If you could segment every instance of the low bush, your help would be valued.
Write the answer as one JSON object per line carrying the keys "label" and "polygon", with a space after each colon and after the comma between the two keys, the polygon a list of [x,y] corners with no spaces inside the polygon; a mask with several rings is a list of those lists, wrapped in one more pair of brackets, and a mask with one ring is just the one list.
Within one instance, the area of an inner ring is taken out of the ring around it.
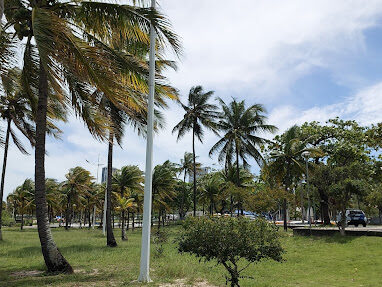
{"label": "low bush", "polygon": [[[253,221],[242,217],[236,218],[227,217],[211,218],[202,217],[200,218],[188,218],[183,225],[183,231],[178,239],[179,243],[178,251],[182,253],[185,252],[193,254],[203,260],[208,261],[215,260],[226,268],[229,274],[226,278],[226,283],[230,282],[231,287],[239,287],[239,278],[246,278],[240,274],[252,263],[258,262],[264,259],[271,259],[277,261],[281,261],[283,252],[276,227],[262,219],[257,219]],[[244,267],[242,263],[243,259],[247,261]]]}

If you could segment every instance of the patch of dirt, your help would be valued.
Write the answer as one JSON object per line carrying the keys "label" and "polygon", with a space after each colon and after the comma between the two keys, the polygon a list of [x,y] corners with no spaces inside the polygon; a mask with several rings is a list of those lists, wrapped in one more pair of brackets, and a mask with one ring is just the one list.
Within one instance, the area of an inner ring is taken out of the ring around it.
{"label": "patch of dirt", "polygon": [[43,274],[44,273],[43,271],[35,270],[23,270],[25,271],[20,271],[14,272],[9,275],[12,277],[16,277],[20,278],[27,277],[35,277]]}
{"label": "patch of dirt", "polygon": [[197,281],[193,283],[191,284],[193,285],[187,284],[185,279],[179,279],[172,283],[168,283],[160,285],[160,287],[214,287],[216,286],[212,285],[205,281]]}
{"label": "patch of dirt", "polygon": [[92,269],[92,271],[90,272],[86,271],[82,269],[75,269],[74,272],[76,274],[81,274],[94,275],[98,275],[100,273],[98,269]]}

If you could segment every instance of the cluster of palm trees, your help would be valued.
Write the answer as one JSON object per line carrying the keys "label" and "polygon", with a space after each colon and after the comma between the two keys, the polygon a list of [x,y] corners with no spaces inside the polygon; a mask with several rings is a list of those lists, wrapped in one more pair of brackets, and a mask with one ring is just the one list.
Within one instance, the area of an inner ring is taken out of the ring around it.
{"label": "cluster of palm trees", "polygon": [[[156,87],[155,102],[157,109],[166,108],[166,99],[177,99],[177,90],[170,86],[162,73],[168,67],[175,68],[175,63],[165,59],[165,51],[168,46],[179,56],[181,52],[181,45],[167,18],[156,9],[147,8],[146,1],[131,1],[124,5],[114,3],[91,1],[63,2],[54,0],[44,1],[15,2],[10,0],[3,0],[0,6],[4,6],[5,22],[0,24],[0,70],[2,77],[15,67],[23,67],[9,90],[2,78],[1,90],[4,97],[10,97],[8,101],[1,101],[7,106],[13,106],[9,110],[16,113],[9,116],[7,111],[1,116],[8,122],[8,143],[10,134],[16,144],[21,142],[14,137],[12,124],[28,138],[35,150],[35,178],[34,182],[36,214],[40,241],[44,259],[49,272],[73,272],[72,268],[59,251],[52,237],[49,224],[45,170],[45,150],[46,133],[58,136],[55,121],[64,120],[67,112],[71,109],[77,117],[82,119],[93,136],[99,140],[107,142],[109,146],[109,168],[107,192],[108,196],[107,221],[111,221],[110,212],[112,152],[114,142],[120,144],[123,136],[123,128],[130,124],[140,135],[145,133],[147,107],[149,32],[152,23],[157,35]],[[16,115],[21,110],[14,107],[21,104],[28,112]],[[156,127],[160,127],[161,116],[158,110]],[[15,49],[23,46],[21,59]],[[7,152],[4,156],[3,175],[5,174]],[[108,245],[114,245],[113,237],[109,234]],[[17,98],[11,101],[11,97]]]}
{"label": "cluster of palm trees", "polygon": [[[244,100],[238,102],[235,98],[227,105],[221,98],[217,98],[220,108],[210,101],[214,93],[213,91],[205,92],[201,86],[196,86],[190,90],[187,104],[180,103],[185,112],[183,119],[174,127],[173,133],[177,133],[178,140],[182,138],[187,132],[192,131],[192,171],[189,167],[184,167],[184,171],[193,174],[193,214],[196,215],[197,203],[197,168],[195,146],[195,139],[203,143],[204,129],[208,129],[218,135],[220,139],[212,147],[209,153],[210,156],[218,152],[218,161],[224,164],[226,173],[228,173],[235,167],[236,176],[235,179],[236,187],[240,188],[242,184],[240,180],[240,168],[241,164],[245,168],[249,167],[248,159],[253,158],[261,168],[265,159],[261,154],[261,148],[271,141],[264,138],[269,133],[274,133],[277,129],[275,126],[267,124],[266,110],[261,104],[255,104],[247,107]],[[190,156],[186,159],[190,160]]]}

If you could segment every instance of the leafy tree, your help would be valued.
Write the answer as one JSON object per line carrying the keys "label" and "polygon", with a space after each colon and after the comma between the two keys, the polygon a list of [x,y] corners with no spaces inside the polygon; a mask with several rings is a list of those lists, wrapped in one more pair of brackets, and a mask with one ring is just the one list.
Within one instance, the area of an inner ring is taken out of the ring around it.
{"label": "leafy tree", "polygon": [[221,139],[210,149],[210,156],[219,151],[218,161],[225,162],[226,168],[231,167],[235,157],[236,169],[236,184],[239,188],[241,185],[239,173],[240,167],[239,160],[241,159],[245,168],[249,166],[248,161],[248,157],[254,158],[261,168],[264,160],[260,152],[261,147],[269,141],[262,137],[263,133],[274,132],[278,129],[272,125],[266,124],[267,117],[265,116],[266,110],[262,105],[258,104],[253,105],[247,108],[244,101],[238,102],[234,99],[228,106],[223,100],[219,98],[219,102],[222,109],[217,126],[218,130],[222,133]]}
{"label": "leafy tree", "polygon": [[173,129],[173,133],[177,132],[178,136],[177,137],[178,140],[184,137],[187,132],[192,131],[193,160],[193,205],[194,203],[193,211],[193,215],[196,216],[197,197],[196,172],[197,166],[196,162],[195,143],[196,136],[200,142],[203,142],[204,132],[204,127],[212,131],[216,131],[216,125],[215,121],[218,117],[217,106],[209,103],[210,99],[214,92],[212,91],[205,92],[202,86],[191,87],[188,97],[188,103],[186,104],[180,103],[185,113],[183,118]]}
{"label": "leafy tree", "polygon": [[[269,147],[270,151],[269,162],[267,169],[269,169],[267,175],[277,177],[284,186],[287,193],[291,189],[294,179],[300,177],[304,172],[304,160],[301,154],[308,151],[311,157],[322,155],[321,150],[313,147],[309,147],[306,142],[300,140],[300,131],[299,127],[295,125],[289,129],[281,136],[276,136],[274,144]],[[283,198],[283,212],[284,230],[287,231],[287,198]]]}
{"label": "leafy tree", "polygon": [[186,182],[182,181],[177,181],[175,188],[175,196],[173,202],[174,207],[178,212],[181,220],[183,220],[191,207],[192,203],[192,185]]}
{"label": "leafy tree", "polygon": [[[46,265],[49,272],[73,272],[72,268],[59,251],[53,240],[49,226],[45,189],[45,145],[48,98],[57,95],[63,105],[71,105],[78,116],[82,117],[92,133],[95,131],[92,120],[87,119],[93,115],[88,111],[94,100],[94,89],[102,91],[108,99],[133,108],[138,107],[133,103],[147,93],[147,81],[148,69],[146,61],[133,54],[128,55],[119,53],[114,47],[148,47],[150,23],[154,25],[157,33],[159,50],[168,44],[178,53],[180,49],[180,44],[167,19],[155,10],[128,5],[100,2],[71,2],[47,1],[17,2],[10,0],[5,0],[5,14],[9,29],[13,31],[20,41],[18,44],[25,45],[23,61],[22,83],[31,99],[36,94],[38,99],[35,111],[36,130],[35,167],[36,202],[36,213],[40,241]],[[106,137],[104,132],[102,139]]]}
{"label": "leafy tree", "polygon": [[[183,230],[179,239],[179,252],[186,252],[194,255],[206,261],[216,260],[217,262],[225,267],[229,274],[226,279],[232,287],[239,286],[239,279],[244,277],[241,273],[251,264],[266,259],[281,261],[283,250],[278,238],[279,237],[275,226],[266,222],[265,220],[259,219],[252,221],[242,217],[236,218],[227,217],[213,218],[202,217],[202,218],[188,218],[183,225]],[[248,263],[242,268],[241,260],[246,260]]]}
{"label": "leafy tree", "polygon": [[312,178],[311,182],[317,189],[318,194],[320,198],[320,202],[322,217],[325,224],[330,224],[329,207],[330,201],[329,203],[328,185],[322,183],[328,179],[324,173],[331,172],[318,164],[325,164],[333,156],[338,146],[343,143],[353,146],[370,156],[372,148],[378,149],[377,142],[379,132],[377,127],[375,126],[369,129],[361,126],[355,121],[351,120],[343,120],[336,118],[327,121],[324,125],[317,122],[306,123],[301,126],[300,133],[300,140],[305,142],[309,146],[322,150],[324,154],[317,154],[313,157],[315,165],[311,172]]}
{"label": "leafy tree", "polygon": [[122,240],[126,240],[125,224],[125,212],[127,211],[129,212],[131,208],[135,206],[134,202],[134,198],[130,198],[133,193],[143,193],[143,188],[142,184],[144,180],[143,173],[138,166],[124,166],[118,171],[113,175],[113,184],[115,189],[119,193],[120,197],[117,197],[120,208],[122,221]]}

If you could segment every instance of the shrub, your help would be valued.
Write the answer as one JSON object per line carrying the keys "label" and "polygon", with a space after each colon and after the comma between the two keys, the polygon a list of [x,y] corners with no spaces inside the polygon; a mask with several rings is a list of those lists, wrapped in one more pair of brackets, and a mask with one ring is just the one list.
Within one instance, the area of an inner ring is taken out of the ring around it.
{"label": "shrub", "polygon": [[[229,274],[226,278],[226,283],[230,282],[232,287],[239,286],[239,278],[244,278],[241,274],[251,263],[258,262],[264,259],[269,259],[281,261],[283,250],[280,244],[279,237],[275,226],[267,222],[263,219],[259,219],[252,221],[243,217],[235,218],[228,217],[212,218],[201,217],[203,218],[188,218],[183,225],[183,230],[179,239],[179,245],[178,249],[181,253],[185,252],[193,254],[203,260],[208,261],[215,260],[226,268]],[[239,261],[243,259],[247,261],[246,265],[239,268]]]}
{"label": "shrub", "polygon": [[163,249],[163,244],[167,242],[168,240],[169,235],[167,231],[163,227],[162,229],[158,229],[154,234],[153,239],[154,245],[155,243],[155,257],[159,257],[163,255],[164,247]]}

